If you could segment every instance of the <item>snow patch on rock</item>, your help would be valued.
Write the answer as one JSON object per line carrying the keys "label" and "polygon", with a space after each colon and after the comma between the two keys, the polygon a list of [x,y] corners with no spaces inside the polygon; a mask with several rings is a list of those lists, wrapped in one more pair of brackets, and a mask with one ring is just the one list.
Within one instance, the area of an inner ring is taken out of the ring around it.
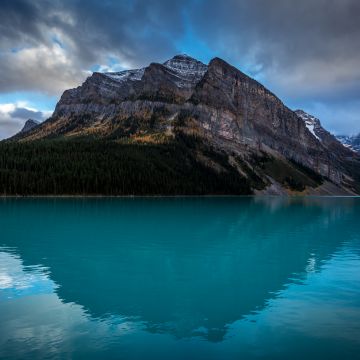
{"label": "snow patch on rock", "polygon": [[304,122],[309,131],[320,141],[322,141],[320,137],[317,135],[316,130],[317,128],[321,126],[320,123],[319,119],[318,119],[311,115],[307,113],[302,110],[296,110],[295,112]]}
{"label": "snow patch on rock", "polygon": [[360,152],[360,134],[355,136],[340,135],[336,136],[337,140],[345,147],[354,152]]}
{"label": "snow patch on rock", "polygon": [[103,74],[114,80],[121,82],[129,80],[132,81],[139,81],[141,80],[143,75],[144,75],[145,68],[140,68],[142,69],[125,70],[120,72],[107,72]]}
{"label": "snow patch on rock", "polygon": [[182,87],[186,87],[191,86],[195,84],[201,80],[207,70],[208,66],[197,60],[187,55],[178,55],[167,61],[163,64],[171,73],[171,74],[178,78],[175,82],[177,86]]}

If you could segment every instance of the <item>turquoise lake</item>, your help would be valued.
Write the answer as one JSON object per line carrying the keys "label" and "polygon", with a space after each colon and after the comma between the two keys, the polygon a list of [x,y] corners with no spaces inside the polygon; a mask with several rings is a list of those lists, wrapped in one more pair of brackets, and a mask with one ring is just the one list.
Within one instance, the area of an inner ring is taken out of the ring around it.
{"label": "turquoise lake", "polygon": [[357,359],[360,355],[360,198],[218,198],[9,199],[0,200],[0,359],[276,359]]}

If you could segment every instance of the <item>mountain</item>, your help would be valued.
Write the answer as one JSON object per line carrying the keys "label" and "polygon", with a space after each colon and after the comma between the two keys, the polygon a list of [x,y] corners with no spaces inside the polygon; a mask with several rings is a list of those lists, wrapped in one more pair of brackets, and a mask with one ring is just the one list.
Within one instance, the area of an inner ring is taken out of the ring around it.
{"label": "mountain", "polygon": [[311,133],[320,141],[323,141],[331,134],[324,129],[321,125],[320,120],[302,110],[295,110],[295,113],[304,121],[306,126]]}
{"label": "mountain", "polygon": [[349,152],[349,148],[345,147],[341,141],[337,137],[333,135],[322,127],[320,120],[302,110],[296,110],[295,113],[304,121],[306,126],[311,133],[329,150],[334,153],[338,156],[343,157],[350,157],[353,155]]}
{"label": "mountain", "polygon": [[337,138],[345,147],[355,152],[360,153],[360,134],[352,136],[342,135],[338,135]]}
{"label": "mountain", "polygon": [[[147,188],[145,194],[191,193],[200,194],[214,193],[307,194],[353,194],[359,192],[359,158],[353,156],[353,152],[341,145],[332,135],[322,128],[319,121],[300,111],[295,112],[284,105],[280,99],[262,85],[220,58],[215,58],[207,65],[186,55],[178,55],[162,64],[152,63],[145,68],[109,73],[94,73],[81,86],[64,92],[51,118],[30,131],[16,135],[9,141],[28,146],[46,146],[45,151],[59,157],[53,148],[61,142],[65,144],[62,149],[65,163],[68,155],[74,158],[77,152],[83,151],[79,158],[91,174],[88,178],[103,182],[106,173],[114,187],[111,194],[143,193],[143,187]],[[103,167],[103,160],[116,169],[121,165],[126,173],[115,174],[105,167],[102,174],[97,172],[98,167]],[[99,146],[108,156],[95,165],[87,162],[99,155]],[[84,186],[84,193],[90,186],[94,193],[102,193],[101,188],[93,184]],[[133,178],[131,192],[124,184],[119,191],[119,183],[123,183]],[[113,156],[127,153],[120,165]],[[75,141],[72,155],[66,153]],[[142,172],[140,178],[134,178],[134,173]],[[82,174],[79,168],[73,168],[74,172]],[[96,144],[91,151],[89,143]]]}
{"label": "mountain", "polygon": [[[303,119],[306,125],[310,132],[322,142],[327,144],[328,147],[332,145],[334,152],[340,152],[343,150],[340,145],[340,144],[344,147],[355,152],[360,152],[360,134],[353,136],[341,135],[335,136],[330,133],[321,126],[320,120],[302,110],[296,110],[295,112],[299,117]],[[345,150],[344,154],[345,156],[349,153]]]}
{"label": "mountain", "polygon": [[31,130],[35,127],[40,124],[40,122],[36,120],[30,119],[28,119],[25,123],[22,129],[20,130],[20,134],[23,134]]}

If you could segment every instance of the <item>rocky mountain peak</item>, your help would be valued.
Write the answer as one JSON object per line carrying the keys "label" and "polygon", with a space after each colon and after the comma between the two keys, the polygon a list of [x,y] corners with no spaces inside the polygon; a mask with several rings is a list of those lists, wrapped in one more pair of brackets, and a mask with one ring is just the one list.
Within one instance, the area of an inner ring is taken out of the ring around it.
{"label": "rocky mountain peak", "polygon": [[40,122],[36,120],[30,119],[28,119],[25,123],[23,127],[20,132],[21,134],[25,133],[29,131],[35,127],[40,124]]}
{"label": "rocky mountain peak", "polygon": [[321,124],[320,120],[312,115],[311,115],[307,113],[303,110],[297,109],[299,110],[295,110],[295,113],[306,122],[313,125],[321,125]]}
{"label": "rocky mountain peak", "polygon": [[318,119],[302,110],[299,109],[294,112],[304,121],[306,126],[311,133],[319,140],[321,141],[320,132],[321,134],[322,128],[322,127],[319,119]]}
{"label": "rocky mountain peak", "polygon": [[295,112],[297,116],[303,120],[310,133],[316,137],[320,141],[322,145],[329,149],[333,152],[337,154],[342,154],[342,156],[347,157],[351,156],[350,150],[355,150],[345,141],[343,141],[326,130],[321,124],[320,120],[314,116],[302,110],[296,110]]}
{"label": "rocky mountain peak", "polygon": [[178,85],[182,88],[185,84],[181,81],[191,82],[192,84],[196,83],[201,80],[208,68],[208,66],[201,62],[187,55],[183,54],[184,55],[177,55],[162,64],[173,74],[179,78]]}
{"label": "rocky mountain peak", "polygon": [[358,135],[351,135],[353,136],[345,135],[339,135],[335,137],[343,144],[343,146],[352,151],[358,153],[360,153],[360,134],[356,134]]}
{"label": "rocky mountain peak", "polygon": [[196,67],[203,68],[205,71],[207,67],[207,65],[206,65],[200,61],[192,57],[185,54],[178,54],[180,55],[176,55],[172,58],[164,62],[163,65],[168,67],[171,68],[187,70],[189,68],[198,68]]}

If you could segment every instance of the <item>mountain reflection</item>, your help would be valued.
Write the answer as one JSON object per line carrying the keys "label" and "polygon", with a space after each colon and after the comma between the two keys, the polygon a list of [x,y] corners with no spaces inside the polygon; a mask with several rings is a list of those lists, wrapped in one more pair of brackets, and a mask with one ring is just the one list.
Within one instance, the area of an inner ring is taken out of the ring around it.
{"label": "mountain reflection", "polygon": [[[8,270],[1,268],[0,289],[4,291],[2,296],[19,296],[29,294],[31,289],[40,294],[56,294],[62,305],[75,304],[81,314],[106,323],[117,317],[122,324],[133,322],[150,333],[165,333],[180,338],[199,336],[213,342],[220,342],[227,336],[229,325],[263,310],[276,295],[291,284],[302,284],[308,273],[314,273],[345,243],[353,239],[357,218],[353,207],[360,207],[354,199],[202,198],[172,199],[7,200],[0,203],[1,227],[11,229],[2,237],[1,244],[15,250],[3,250],[2,255],[9,258],[1,263],[12,264]],[[22,282],[25,287],[14,287]]]}

